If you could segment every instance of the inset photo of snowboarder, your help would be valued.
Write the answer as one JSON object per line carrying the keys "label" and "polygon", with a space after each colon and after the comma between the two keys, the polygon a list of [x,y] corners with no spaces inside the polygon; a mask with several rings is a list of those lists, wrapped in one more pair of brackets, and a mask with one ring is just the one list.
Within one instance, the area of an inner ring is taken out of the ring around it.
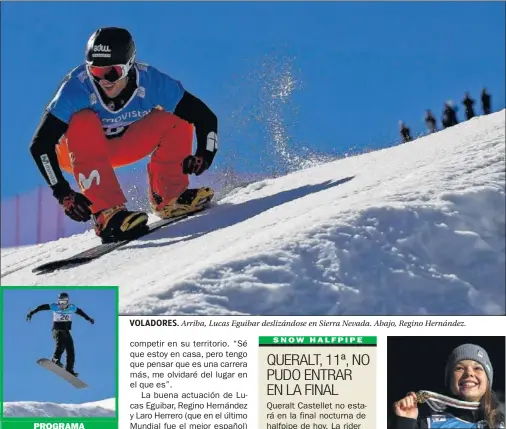
{"label": "inset photo of snowboarder", "polygon": [[4,417],[116,417],[118,350],[118,292],[117,287],[3,287],[3,405]]}

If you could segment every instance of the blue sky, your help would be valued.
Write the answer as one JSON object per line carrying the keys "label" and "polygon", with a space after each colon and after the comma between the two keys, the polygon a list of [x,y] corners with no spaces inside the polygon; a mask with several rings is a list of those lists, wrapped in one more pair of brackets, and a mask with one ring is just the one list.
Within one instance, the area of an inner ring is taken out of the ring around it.
{"label": "blue sky", "polygon": [[[425,108],[432,108],[439,122],[444,101],[450,99],[460,102],[466,89],[476,98],[483,85],[492,93],[493,110],[505,107],[505,6],[503,2],[380,2],[376,3],[304,2],[124,2],[2,2],[1,43],[1,121],[1,164],[2,198],[24,192],[44,183],[28,152],[28,146],[41,114],[66,73],[83,61],[84,47],[89,36],[97,27],[114,25],[128,28],[136,38],[138,59],[148,62],[182,81],[185,87],[208,103],[216,112],[220,121],[220,151],[215,164],[217,168],[226,164],[246,172],[261,172],[277,162],[269,126],[275,120],[282,126],[292,152],[299,153],[303,147],[323,153],[342,153],[354,148],[389,146],[398,139],[398,120],[403,119],[415,134],[424,131],[423,117]],[[287,69],[298,81],[291,95],[282,101],[269,99]],[[460,105],[459,118],[464,114]]]}
{"label": "blue sky", "polygon": [[[116,396],[116,289],[72,289],[43,287],[36,289],[29,288],[4,290],[4,318],[3,322],[4,342],[4,401],[31,401],[65,403],[79,403],[106,399]],[[73,319],[72,331],[76,354],[75,369],[89,386],[85,389],[76,389],[65,381],[36,364],[36,359],[44,357],[51,358],[54,350],[54,343],[51,332],[52,316],[51,311],[42,311],[34,315],[29,323],[25,319],[28,312],[41,304],[56,302],[59,292],[68,292],[71,301],[96,321],[94,326],[76,314]]]}

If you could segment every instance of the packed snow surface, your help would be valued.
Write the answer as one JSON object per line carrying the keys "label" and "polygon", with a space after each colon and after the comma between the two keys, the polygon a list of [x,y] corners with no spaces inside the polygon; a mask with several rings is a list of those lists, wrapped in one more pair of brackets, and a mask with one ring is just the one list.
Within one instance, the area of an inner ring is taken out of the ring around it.
{"label": "packed snow surface", "polygon": [[305,169],[274,179],[263,180],[237,189],[224,197],[209,211],[140,239],[96,261],[49,274],[37,275],[31,272],[35,266],[56,259],[68,257],[95,244],[98,240],[91,231],[45,244],[2,251],[2,285],[120,285],[120,310],[122,314],[239,315],[331,315],[504,314],[505,306],[505,110],[491,115],[478,117],[446,130],[395,147],[346,158]]}

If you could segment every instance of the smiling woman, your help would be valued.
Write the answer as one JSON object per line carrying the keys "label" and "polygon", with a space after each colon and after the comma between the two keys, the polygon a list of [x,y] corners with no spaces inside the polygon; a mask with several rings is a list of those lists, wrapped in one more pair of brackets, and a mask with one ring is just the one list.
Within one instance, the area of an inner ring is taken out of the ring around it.
{"label": "smiling woman", "polygon": [[[403,398],[394,403],[394,410],[396,417],[394,429],[456,428],[504,428],[504,414],[495,393],[492,389],[493,381],[493,367],[487,351],[483,348],[474,344],[462,344],[454,349],[448,357],[445,370],[445,378],[446,386],[453,396],[446,396],[428,391],[410,392]],[[418,408],[420,403],[426,403],[433,411],[426,417],[420,419]]]}
{"label": "smiling woman", "polygon": [[[471,359],[465,359],[457,362],[450,373],[451,380],[450,387],[453,394],[462,398],[467,401],[473,402],[480,401],[488,390],[488,385],[491,384],[492,369],[488,361],[482,358],[483,364]],[[463,345],[460,349],[471,348],[474,345]],[[479,349],[477,353],[481,352]]]}

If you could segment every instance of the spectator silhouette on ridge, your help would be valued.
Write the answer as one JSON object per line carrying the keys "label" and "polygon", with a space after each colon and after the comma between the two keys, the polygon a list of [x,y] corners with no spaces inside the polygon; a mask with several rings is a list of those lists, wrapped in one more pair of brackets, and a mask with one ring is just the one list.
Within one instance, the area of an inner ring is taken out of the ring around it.
{"label": "spectator silhouette on ridge", "polygon": [[462,102],[462,103],[465,107],[465,111],[466,119],[469,120],[475,116],[474,108],[473,107],[475,103],[475,100],[470,97],[469,92],[465,92],[465,97]]}
{"label": "spectator silhouette on ridge", "polygon": [[410,132],[410,128],[406,127],[403,121],[399,121],[400,134],[402,139],[402,142],[405,143],[411,141],[412,139]]}
{"label": "spectator silhouette on ridge", "polygon": [[429,131],[429,133],[433,133],[437,131],[437,122],[430,109],[426,109],[425,119],[425,123]]}
{"label": "spectator silhouette on ridge", "polygon": [[486,88],[483,88],[481,94],[481,99],[483,112],[486,116],[487,115],[491,113],[491,95],[487,92]]}

